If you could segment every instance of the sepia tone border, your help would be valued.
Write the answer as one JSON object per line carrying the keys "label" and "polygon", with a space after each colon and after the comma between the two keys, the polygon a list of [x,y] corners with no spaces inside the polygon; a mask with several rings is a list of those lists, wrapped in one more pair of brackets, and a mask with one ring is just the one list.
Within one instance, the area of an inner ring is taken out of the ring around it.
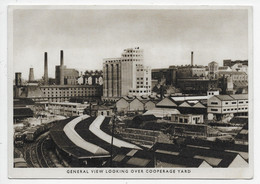
{"label": "sepia tone border", "polygon": [[[253,11],[252,7],[244,6],[170,6],[9,6],[8,11],[8,144],[8,172],[9,178],[89,178],[87,179],[96,178],[103,179],[112,178],[151,178],[158,179],[162,178],[166,179],[177,178],[201,178],[208,179],[212,178],[241,179],[249,179],[253,177],[254,158],[253,155],[253,84],[253,33]],[[51,9],[248,9],[248,19],[249,17],[248,34],[249,46],[248,50],[249,56],[248,60],[249,62],[249,136],[249,168],[239,168],[233,169],[227,168],[223,169],[219,168],[213,168],[211,173],[211,169],[179,168],[146,168],[142,169],[130,168],[66,168],[27,168],[23,169],[13,168],[13,144],[12,145],[13,133],[12,121],[13,113],[13,92],[12,88],[13,64],[13,57],[12,53],[13,43],[12,31],[13,21],[12,12],[16,9],[46,9],[44,8]],[[73,174],[69,172],[75,169],[78,173]],[[97,172],[103,169],[103,173]],[[126,173],[120,173],[124,170]],[[168,169],[168,173],[164,172]]]}

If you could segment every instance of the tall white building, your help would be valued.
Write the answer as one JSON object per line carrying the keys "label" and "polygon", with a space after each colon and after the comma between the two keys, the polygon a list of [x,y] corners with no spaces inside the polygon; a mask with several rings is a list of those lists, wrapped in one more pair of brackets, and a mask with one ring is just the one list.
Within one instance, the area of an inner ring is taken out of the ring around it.
{"label": "tall white building", "polygon": [[129,48],[124,50],[120,58],[112,58],[104,59],[103,68],[104,77],[103,94],[103,98],[112,97],[119,97],[129,95],[129,94],[137,96],[143,95],[147,95],[151,94],[151,68],[143,65],[143,50],[137,47],[135,48]]}

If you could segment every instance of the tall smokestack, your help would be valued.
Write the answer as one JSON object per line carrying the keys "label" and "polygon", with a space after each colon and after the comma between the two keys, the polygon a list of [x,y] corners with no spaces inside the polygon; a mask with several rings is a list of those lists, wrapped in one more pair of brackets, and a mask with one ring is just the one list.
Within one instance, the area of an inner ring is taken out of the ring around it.
{"label": "tall smokestack", "polygon": [[60,85],[64,85],[64,70],[65,66],[64,65],[63,50],[61,50],[60,53],[60,78],[59,76],[60,80]]}
{"label": "tall smokestack", "polygon": [[191,53],[191,66],[193,66],[193,50]]}
{"label": "tall smokestack", "polygon": [[44,54],[44,84],[47,85],[48,85],[48,56],[46,51]]}
{"label": "tall smokestack", "polygon": [[63,66],[64,62],[63,54],[63,50],[61,50],[60,53],[60,65]]}
{"label": "tall smokestack", "polygon": [[34,72],[33,68],[30,68],[29,73],[29,82],[35,81],[34,80]]}
{"label": "tall smokestack", "polygon": [[17,86],[21,86],[22,84],[21,77],[21,73],[20,72],[16,72],[15,75],[15,85]]}

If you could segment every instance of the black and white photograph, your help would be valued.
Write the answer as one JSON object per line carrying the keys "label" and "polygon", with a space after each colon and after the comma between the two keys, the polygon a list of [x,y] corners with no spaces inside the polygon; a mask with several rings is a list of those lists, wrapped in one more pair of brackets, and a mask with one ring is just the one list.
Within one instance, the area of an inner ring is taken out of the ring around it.
{"label": "black and white photograph", "polygon": [[70,178],[176,178],[251,178],[253,173],[253,165],[251,137],[252,117],[252,42],[252,8],[247,6],[202,7],[198,6],[177,7],[173,6],[57,6],[8,6],[8,37],[9,105],[10,109],[8,122],[9,150],[9,176],[15,178],[59,177]]}

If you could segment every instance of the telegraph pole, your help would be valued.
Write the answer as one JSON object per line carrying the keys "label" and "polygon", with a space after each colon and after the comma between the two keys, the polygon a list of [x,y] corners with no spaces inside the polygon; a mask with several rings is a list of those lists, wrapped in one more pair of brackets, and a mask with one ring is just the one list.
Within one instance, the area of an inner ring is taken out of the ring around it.
{"label": "telegraph pole", "polygon": [[112,118],[112,128],[111,141],[110,156],[110,166],[113,167],[113,163],[112,165],[113,160],[112,155],[113,157],[113,145],[114,133],[114,129],[116,117],[116,107],[113,108],[114,114]]}

